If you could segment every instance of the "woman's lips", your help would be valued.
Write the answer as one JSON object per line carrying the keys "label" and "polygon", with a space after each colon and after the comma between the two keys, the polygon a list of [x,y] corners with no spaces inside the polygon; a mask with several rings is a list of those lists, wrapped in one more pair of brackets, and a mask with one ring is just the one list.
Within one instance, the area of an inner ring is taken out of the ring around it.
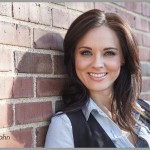
{"label": "woman's lips", "polygon": [[106,73],[94,73],[90,72],[88,73],[90,77],[90,78],[94,80],[99,81],[105,78],[108,73],[104,72]]}

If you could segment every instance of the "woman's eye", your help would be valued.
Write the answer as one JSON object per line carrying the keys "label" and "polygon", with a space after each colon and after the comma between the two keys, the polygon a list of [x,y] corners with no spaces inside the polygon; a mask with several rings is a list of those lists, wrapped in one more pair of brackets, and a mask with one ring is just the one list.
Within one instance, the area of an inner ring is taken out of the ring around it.
{"label": "woman's eye", "polygon": [[114,56],[116,54],[114,53],[116,52],[108,51],[103,54],[106,56]]}
{"label": "woman's eye", "polygon": [[81,51],[81,53],[80,51],[81,55],[87,55],[88,56],[93,54],[89,51]]}

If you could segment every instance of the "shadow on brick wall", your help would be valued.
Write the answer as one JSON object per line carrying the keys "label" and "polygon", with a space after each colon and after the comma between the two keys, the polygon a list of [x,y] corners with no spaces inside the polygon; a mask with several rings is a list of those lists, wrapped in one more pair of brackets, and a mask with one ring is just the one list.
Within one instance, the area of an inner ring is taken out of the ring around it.
{"label": "shadow on brick wall", "polygon": [[34,29],[34,34],[33,39],[34,37],[33,41],[34,39],[33,43],[33,47],[37,49],[41,49],[54,50],[58,50],[63,51],[63,38],[64,34],[62,34],[50,31],[47,31],[39,29]]}

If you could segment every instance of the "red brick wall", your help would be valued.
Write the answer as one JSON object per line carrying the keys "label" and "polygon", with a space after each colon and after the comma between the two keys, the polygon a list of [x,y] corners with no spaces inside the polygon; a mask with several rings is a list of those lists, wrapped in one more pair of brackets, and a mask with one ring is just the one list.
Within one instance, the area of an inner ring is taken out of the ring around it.
{"label": "red brick wall", "polygon": [[150,23],[150,2],[119,2],[115,3],[107,2],[84,2],[40,3],[12,3],[0,3],[0,53],[1,57],[0,62],[0,147],[42,147],[44,143],[46,133],[51,115],[55,110],[55,102],[61,99],[61,95],[60,92],[66,77],[65,73],[65,69],[63,65],[63,38],[71,22],[84,11],[95,8],[118,13],[127,19],[132,26],[138,40],[143,79],[143,87],[141,95],[145,99],[150,100]]}

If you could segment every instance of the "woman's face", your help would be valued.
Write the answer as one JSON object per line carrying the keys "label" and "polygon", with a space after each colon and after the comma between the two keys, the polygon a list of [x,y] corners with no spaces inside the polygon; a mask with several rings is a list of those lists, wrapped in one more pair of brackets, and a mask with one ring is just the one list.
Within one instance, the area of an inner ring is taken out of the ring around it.
{"label": "woman's face", "polygon": [[91,95],[95,92],[112,92],[113,85],[115,80],[116,80],[120,73],[121,65],[123,62],[122,52],[118,37],[114,31],[108,27],[103,25],[104,26],[94,28],[88,32],[83,36],[77,45],[75,51],[75,66],[76,72],[78,77],[81,81],[87,88],[89,91]]}

